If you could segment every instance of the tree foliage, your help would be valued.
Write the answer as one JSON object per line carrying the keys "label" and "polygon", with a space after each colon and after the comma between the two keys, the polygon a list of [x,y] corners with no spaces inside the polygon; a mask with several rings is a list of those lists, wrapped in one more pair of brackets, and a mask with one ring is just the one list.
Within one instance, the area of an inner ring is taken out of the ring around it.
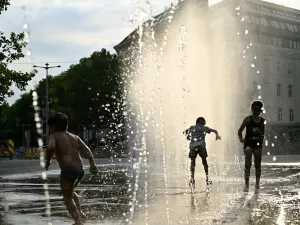
{"label": "tree foliage", "polygon": [[[81,59],[78,64],[69,66],[69,69],[56,76],[49,76],[49,96],[51,100],[50,109],[50,113],[61,112],[66,113],[69,118],[69,130],[79,135],[82,133],[83,128],[94,130],[108,128],[113,132],[115,137],[122,135],[124,128],[120,126],[123,122],[122,84],[119,69],[119,61],[115,54],[111,54],[108,50],[103,49],[100,51],[94,52],[90,57],[86,57]],[[4,125],[7,129],[16,129],[20,131],[21,127],[16,127],[16,118],[19,118],[18,123],[32,124],[30,133],[35,134],[35,129],[34,114],[32,104],[31,93],[25,94],[10,107],[6,110],[7,119]],[[45,108],[45,94],[46,80],[44,79],[39,82],[36,89],[39,97],[39,105],[42,109]],[[36,136],[32,134],[32,142],[36,140]],[[44,116],[42,110],[40,115]],[[17,133],[12,135],[18,135]]]}
{"label": "tree foliage", "polygon": [[[13,32],[7,37],[2,30],[0,33],[0,106],[6,103],[6,98],[11,97],[14,93],[12,89],[11,91],[11,87],[14,83],[20,90],[24,90],[27,84],[35,75],[36,71],[34,70],[30,73],[25,73],[20,71],[16,71],[8,68],[8,64],[16,60],[18,60],[24,57],[23,50],[27,44],[24,40],[24,33],[16,34]],[[10,0],[0,0],[0,14],[7,9],[10,4]],[[1,110],[0,113],[1,116]]]}

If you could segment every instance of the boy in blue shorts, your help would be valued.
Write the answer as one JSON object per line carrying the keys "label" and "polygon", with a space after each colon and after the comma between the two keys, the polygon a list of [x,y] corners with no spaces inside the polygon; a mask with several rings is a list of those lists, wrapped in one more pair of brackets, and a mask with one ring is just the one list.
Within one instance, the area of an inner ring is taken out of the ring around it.
{"label": "boy in blue shorts", "polygon": [[187,137],[188,140],[190,140],[190,144],[189,149],[190,147],[189,157],[191,160],[191,164],[190,168],[191,174],[190,184],[189,182],[190,187],[194,189],[195,187],[195,181],[194,177],[196,162],[196,158],[198,154],[201,157],[204,168],[206,175],[206,181],[207,185],[211,184],[211,180],[209,178],[208,172],[207,153],[206,144],[205,140],[206,134],[210,134],[212,132],[216,134],[216,140],[221,140],[221,138],[218,134],[218,131],[210,128],[206,126],[206,122],[204,118],[203,117],[199,117],[196,121],[196,125],[192,126],[188,129],[184,131],[184,133]]}

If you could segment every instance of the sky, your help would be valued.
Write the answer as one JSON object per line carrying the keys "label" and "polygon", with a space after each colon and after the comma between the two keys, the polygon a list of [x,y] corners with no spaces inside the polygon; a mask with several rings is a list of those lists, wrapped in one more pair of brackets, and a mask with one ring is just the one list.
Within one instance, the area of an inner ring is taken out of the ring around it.
{"label": "sky", "polygon": [[[11,0],[11,5],[6,12],[2,13],[0,23],[0,28],[7,35],[11,32],[20,32],[24,31],[24,24],[27,24],[29,32],[29,40],[28,49],[24,49],[24,53],[30,50],[31,54],[23,59],[10,64],[9,68],[26,72],[32,70],[32,65],[44,66],[47,61],[52,66],[61,65],[61,68],[56,68],[49,70],[49,75],[56,75],[68,69],[69,66],[78,62],[82,57],[87,57],[93,52],[105,48],[114,53],[113,47],[120,42],[136,27],[138,23],[137,19],[144,16],[138,9],[144,6],[145,0],[50,0]],[[163,11],[164,7],[169,7],[173,0],[147,0],[150,4],[149,8],[154,15]],[[270,2],[298,9],[300,9],[300,0],[270,0]],[[45,77],[45,69],[39,69],[37,74],[33,81],[29,83],[27,90],[32,89],[37,82]],[[15,92],[14,96],[8,99],[10,104],[20,97],[22,92],[12,87]],[[209,0],[210,5],[220,2],[222,0]],[[131,24],[132,19],[137,22]]]}

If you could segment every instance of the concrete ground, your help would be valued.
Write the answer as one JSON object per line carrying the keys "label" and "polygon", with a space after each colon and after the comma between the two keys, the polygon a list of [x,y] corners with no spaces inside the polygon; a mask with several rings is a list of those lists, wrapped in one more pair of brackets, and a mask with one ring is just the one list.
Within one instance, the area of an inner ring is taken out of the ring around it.
{"label": "concrete ground", "polygon": [[[167,168],[156,164],[149,164],[147,168],[143,166],[132,169],[131,163],[126,159],[112,161],[105,159],[97,159],[97,164],[100,172],[97,177],[93,177],[87,172],[84,180],[78,189],[81,199],[83,209],[88,215],[88,224],[142,224],[155,224],[159,225],[170,224],[222,224],[243,225],[300,224],[299,210],[300,186],[298,182],[300,177],[300,165],[295,162],[289,163],[294,157],[288,157],[275,161],[264,158],[263,173],[260,190],[255,193],[252,178],[252,185],[248,193],[243,192],[242,168],[231,163],[227,170],[235,172],[222,173],[212,172],[213,185],[208,190],[204,182],[202,165],[197,163],[196,188],[193,194],[187,185],[188,177],[186,169],[176,169],[178,163],[169,164]],[[38,160],[8,160],[0,162],[0,216],[0,225],[36,224],[73,224],[63,204],[58,183],[59,169],[57,165],[53,165],[45,181],[41,178],[44,171],[40,166]],[[51,207],[49,215],[45,214],[48,192]]]}

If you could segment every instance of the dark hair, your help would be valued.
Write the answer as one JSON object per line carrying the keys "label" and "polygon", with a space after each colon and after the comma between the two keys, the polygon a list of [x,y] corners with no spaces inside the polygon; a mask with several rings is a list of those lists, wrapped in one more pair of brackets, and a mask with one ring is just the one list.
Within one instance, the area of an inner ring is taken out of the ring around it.
{"label": "dark hair", "polygon": [[199,123],[203,125],[207,124],[206,123],[205,118],[203,117],[199,117],[198,119],[197,117],[196,124],[200,124]]}
{"label": "dark hair", "polygon": [[61,113],[58,113],[53,116],[49,118],[48,123],[49,126],[53,126],[55,127],[55,131],[66,131],[68,126],[68,118],[65,114]]}
{"label": "dark hair", "polygon": [[264,106],[262,101],[257,101],[259,100],[255,101],[251,104],[251,108],[252,112],[254,110],[261,110],[262,111],[263,106]]}

